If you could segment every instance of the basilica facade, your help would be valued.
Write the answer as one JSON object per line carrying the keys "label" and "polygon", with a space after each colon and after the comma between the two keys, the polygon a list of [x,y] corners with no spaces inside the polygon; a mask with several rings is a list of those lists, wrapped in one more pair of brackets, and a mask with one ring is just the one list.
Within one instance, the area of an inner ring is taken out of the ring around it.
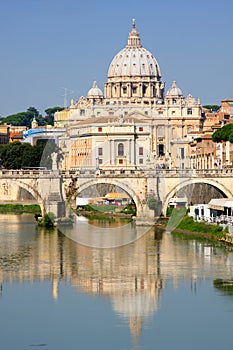
{"label": "basilica facade", "polygon": [[129,167],[133,169],[147,167],[160,167],[168,169],[175,168],[188,168],[190,164],[190,159],[187,151],[191,136],[200,131],[202,127],[202,108],[199,99],[195,100],[190,93],[186,98],[174,80],[171,86],[166,92],[159,65],[155,57],[146,49],[142,46],[139,34],[136,29],[135,21],[133,21],[131,31],[128,36],[128,41],[126,46],[116,54],[109,66],[107,80],[104,86],[104,94],[95,80],[86,97],[82,96],[76,102],[72,100],[70,106],[62,111],[55,113],[55,127],[65,127],[66,131],[59,139],[59,146],[62,150],[64,157],[62,168],[66,170],[85,168],[120,168]]}

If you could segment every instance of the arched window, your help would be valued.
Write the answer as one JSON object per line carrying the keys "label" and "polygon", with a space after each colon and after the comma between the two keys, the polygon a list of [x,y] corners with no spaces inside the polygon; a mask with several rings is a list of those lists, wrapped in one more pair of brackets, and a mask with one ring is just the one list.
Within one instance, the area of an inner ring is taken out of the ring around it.
{"label": "arched window", "polygon": [[118,156],[123,156],[124,154],[124,147],[123,143],[119,143],[118,146]]}

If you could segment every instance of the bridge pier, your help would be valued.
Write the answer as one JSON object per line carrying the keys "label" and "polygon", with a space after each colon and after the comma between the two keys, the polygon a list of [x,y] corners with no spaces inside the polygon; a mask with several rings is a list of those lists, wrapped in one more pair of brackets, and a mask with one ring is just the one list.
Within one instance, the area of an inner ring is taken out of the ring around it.
{"label": "bridge pier", "polygon": [[141,226],[151,226],[155,224],[156,220],[154,213],[154,210],[151,210],[148,206],[147,204],[144,204],[137,208],[137,216],[134,218],[136,225]]}
{"label": "bridge pier", "polygon": [[66,217],[66,209],[65,202],[63,201],[46,201],[44,208],[44,214],[42,211],[42,216],[46,213],[48,213],[50,212],[54,214],[56,218]]}

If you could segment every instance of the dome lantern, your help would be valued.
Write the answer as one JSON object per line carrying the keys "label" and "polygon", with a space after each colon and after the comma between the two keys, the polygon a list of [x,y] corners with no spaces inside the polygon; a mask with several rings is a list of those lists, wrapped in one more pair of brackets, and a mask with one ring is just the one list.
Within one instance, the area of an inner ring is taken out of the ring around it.
{"label": "dome lantern", "polygon": [[136,23],[134,18],[132,21],[132,30],[129,34],[128,39],[128,43],[127,47],[142,47],[140,40],[140,38],[139,34],[136,30]]}

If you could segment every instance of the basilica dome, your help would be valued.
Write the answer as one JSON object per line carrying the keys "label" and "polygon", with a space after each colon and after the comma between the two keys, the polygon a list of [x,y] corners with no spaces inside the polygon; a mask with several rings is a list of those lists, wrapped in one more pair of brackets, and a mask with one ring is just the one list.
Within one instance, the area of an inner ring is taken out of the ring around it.
{"label": "basilica dome", "polygon": [[161,75],[160,69],[158,64],[155,58],[149,51],[142,47],[140,40],[139,34],[136,30],[135,21],[133,23],[132,30],[128,37],[128,42],[127,46],[120,51],[113,59],[109,67],[108,74],[108,78],[116,77],[133,76],[146,76],[155,77],[160,79]]}
{"label": "basilica dome", "polygon": [[111,103],[121,103],[125,104],[129,103],[148,104],[160,103],[163,101],[164,89],[164,84],[161,80],[161,72],[157,61],[153,55],[146,49],[142,47],[139,34],[136,29],[135,20],[133,20],[132,29],[128,36],[128,44],[115,56],[110,64],[108,71],[108,80],[105,84],[105,91],[104,96],[107,101],[111,100]]}

